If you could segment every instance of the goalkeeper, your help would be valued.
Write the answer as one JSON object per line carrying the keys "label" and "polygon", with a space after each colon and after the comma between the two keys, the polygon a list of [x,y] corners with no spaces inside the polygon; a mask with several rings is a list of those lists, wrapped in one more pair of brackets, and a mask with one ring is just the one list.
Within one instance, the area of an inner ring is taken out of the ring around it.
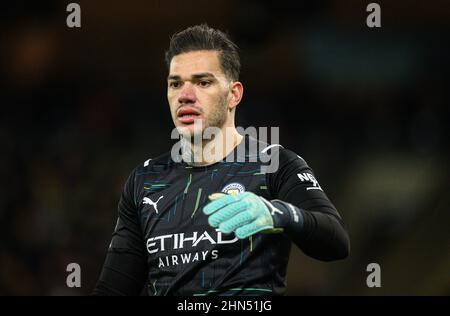
{"label": "goalkeeper", "polygon": [[[133,170],[125,184],[118,206],[118,219],[94,295],[137,295],[144,292],[149,295],[283,295],[286,290],[286,274],[292,242],[306,254],[319,260],[328,261],[343,259],[349,255],[349,239],[341,217],[322,189],[309,166],[300,156],[280,146],[265,144],[252,137],[239,135],[234,124],[236,108],[243,96],[243,86],[239,79],[240,63],[236,45],[222,32],[202,24],[183,30],[172,37],[166,56],[169,72],[167,80],[167,95],[173,122],[182,136],[181,151],[172,151],[144,162]],[[261,158],[268,154],[278,158],[278,168],[261,172],[268,163]],[[212,138],[203,137],[205,129],[214,127],[224,132]],[[215,158],[194,159],[207,145]],[[200,144],[191,141],[190,136],[202,135]],[[257,148],[256,157],[240,154],[251,152],[250,148]]]}

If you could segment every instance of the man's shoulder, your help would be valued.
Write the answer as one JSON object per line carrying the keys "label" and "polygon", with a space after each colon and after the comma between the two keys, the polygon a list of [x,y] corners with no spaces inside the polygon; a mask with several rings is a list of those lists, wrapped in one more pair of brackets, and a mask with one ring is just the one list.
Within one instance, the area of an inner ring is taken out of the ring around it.
{"label": "man's shoulder", "polygon": [[174,163],[170,156],[170,152],[167,152],[155,158],[150,158],[142,162],[133,169],[133,173],[137,176],[154,173],[157,174],[171,167]]}
{"label": "man's shoulder", "polygon": [[281,144],[270,144],[263,141],[258,140],[252,137],[249,137],[249,148],[257,148],[258,152],[258,156],[268,163],[274,160],[278,161],[280,167],[293,163],[300,164],[307,166],[306,161],[297,153]]}

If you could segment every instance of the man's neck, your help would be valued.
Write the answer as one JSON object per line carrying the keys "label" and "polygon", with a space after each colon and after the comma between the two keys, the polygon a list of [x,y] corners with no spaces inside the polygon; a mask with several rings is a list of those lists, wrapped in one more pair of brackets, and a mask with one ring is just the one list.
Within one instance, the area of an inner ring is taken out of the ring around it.
{"label": "man's neck", "polygon": [[210,139],[198,137],[198,139],[193,138],[191,140],[183,138],[181,140],[183,161],[193,166],[207,166],[222,160],[229,155],[242,140],[243,136],[238,133],[235,127],[228,127],[221,129],[221,133],[212,134]]}

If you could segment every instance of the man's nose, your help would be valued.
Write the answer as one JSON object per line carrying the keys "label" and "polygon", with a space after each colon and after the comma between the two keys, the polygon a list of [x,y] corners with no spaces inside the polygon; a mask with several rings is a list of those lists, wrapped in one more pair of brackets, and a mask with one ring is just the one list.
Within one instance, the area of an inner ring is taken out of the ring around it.
{"label": "man's nose", "polygon": [[181,90],[180,94],[178,98],[178,102],[181,104],[186,103],[194,103],[196,102],[196,98],[195,91],[193,85],[189,82],[185,82]]}

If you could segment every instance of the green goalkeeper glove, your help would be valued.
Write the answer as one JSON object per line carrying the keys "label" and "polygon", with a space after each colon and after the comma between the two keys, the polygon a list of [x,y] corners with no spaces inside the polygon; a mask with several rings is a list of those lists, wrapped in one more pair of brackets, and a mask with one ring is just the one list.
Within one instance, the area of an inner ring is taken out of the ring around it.
{"label": "green goalkeeper glove", "polygon": [[228,233],[234,232],[238,238],[243,239],[260,232],[265,233],[281,233],[284,229],[274,227],[274,221],[273,216],[277,213],[283,214],[280,210],[276,208],[269,202],[263,198],[251,192],[246,192],[233,195],[228,195],[221,193],[215,193],[209,196],[211,202],[204,207],[203,211],[205,215],[209,216],[208,223],[213,227],[218,227],[222,233]]}

